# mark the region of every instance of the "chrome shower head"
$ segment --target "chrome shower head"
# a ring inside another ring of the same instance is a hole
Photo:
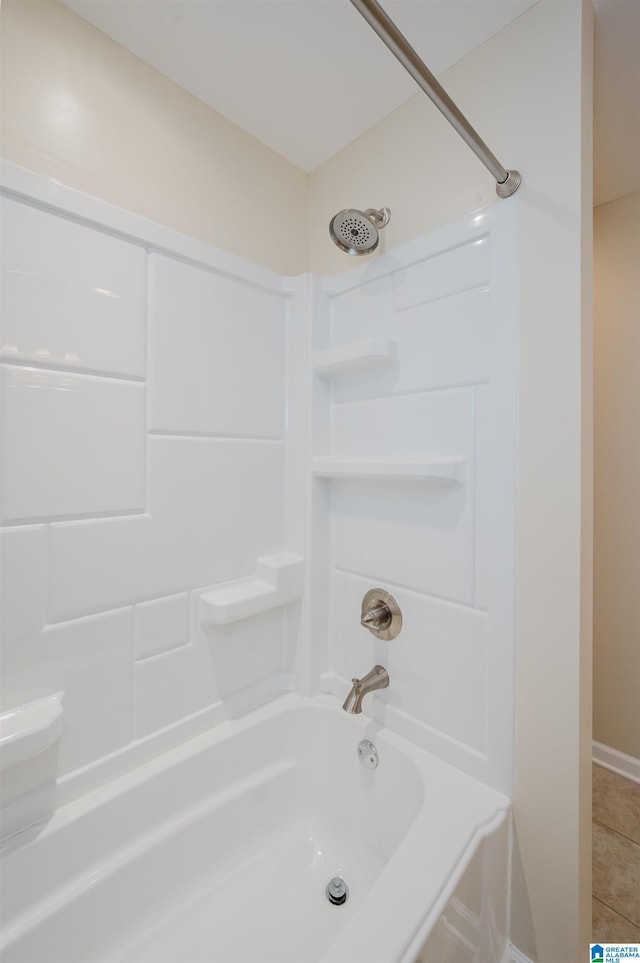
[[[335,244],[343,251],[349,254],[357,256],[369,254],[378,246],[380,229],[386,226],[390,219],[390,211],[387,207],[379,210],[368,209],[364,212],[354,209],[346,209],[337,213],[330,222],[329,229],[330,235]]]

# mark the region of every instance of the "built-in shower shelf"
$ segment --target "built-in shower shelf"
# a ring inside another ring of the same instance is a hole
[[[349,343],[314,353],[312,363],[314,371],[321,377],[328,379],[388,366],[394,361],[396,352],[396,341],[384,339],[368,339],[362,341]]]
[[[284,552],[261,557],[257,560],[255,574],[250,577],[226,583],[204,593],[200,598],[201,620],[203,624],[228,624],[288,604],[302,596],[303,559],[296,554]]]
[[[436,456],[425,459],[374,460],[351,458],[340,458],[329,456],[318,456],[312,459],[312,473],[318,477],[332,479],[365,479],[391,481],[414,481],[446,486],[461,484],[464,480],[466,459],[461,456]]]
[[[63,693],[59,693],[33,701],[4,712],[0,716],[0,771],[4,771],[43,753],[58,740],[61,734],[63,709],[62,704]]]

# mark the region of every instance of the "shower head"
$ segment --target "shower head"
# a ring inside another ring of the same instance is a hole
[[[343,251],[349,254],[357,256],[369,254],[378,246],[379,238],[379,230],[387,225],[390,219],[390,211],[387,207],[379,210],[368,209],[364,212],[354,209],[346,209],[337,213],[330,222],[329,229],[330,235],[335,244]]]

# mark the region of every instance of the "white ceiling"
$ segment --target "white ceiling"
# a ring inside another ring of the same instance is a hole
[[[418,88],[347,0],[84,0],[63,0],[67,6],[152,66],[304,170],[314,169],[413,95]],[[640,188],[640,0],[594,0],[596,15],[595,164],[595,202],[599,204]],[[437,76],[524,12],[537,0],[383,0],[385,8],[430,68]]]
[[[67,6],[174,81],[307,172],[314,169],[417,92],[416,85],[347,0],[118,0],[64,0]],[[385,7],[436,76],[441,73],[525,11],[537,0],[385,0]]]

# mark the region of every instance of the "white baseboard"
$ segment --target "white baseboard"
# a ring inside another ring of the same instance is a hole
[[[592,746],[592,757],[594,763],[610,770],[635,782],[640,783],[640,760],[617,750],[600,743],[594,740]]]
[[[510,963],[533,963],[530,959],[522,953],[514,946],[510,944],[507,949],[507,952],[511,955],[505,957],[505,963],[510,960]]]

